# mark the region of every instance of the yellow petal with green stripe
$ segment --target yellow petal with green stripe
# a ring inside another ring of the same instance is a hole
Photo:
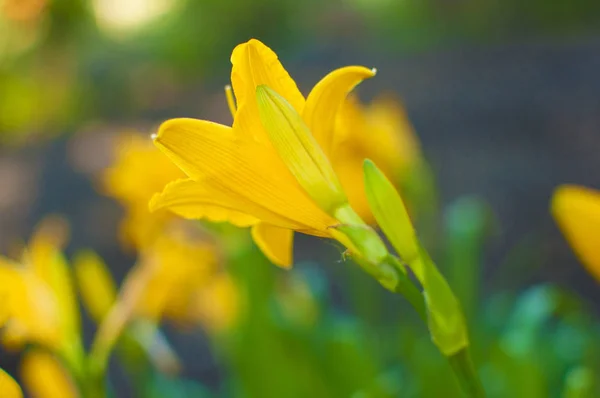
[[[232,66],[231,79],[238,106],[233,126],[236,131],[242,131],[247,135],[251,136],[262,142],[267,142],[268,138],[261,125],[256,104],[255,92],[258,85],[268,85],[281,94],[300,114],[303,110],[305,101],[294,81],[280,63],[276,54],[268,47],[258,40],[253,39],[239,45],[234,50],[231,57]]]
[[[310,197],[325,211],[331,214],[338,208],[347,203],[346,197],[331,165],[299,114],[283,97],[269,87],[264,85],[257,87],[256,93],[261,121],[281,159]]]
[[[214,123],[193,119],[173,119],[162,124],[154,143],[165,153],[193,180],[202,184],[195,187],[189,182],[176,183],[165,191],[174,190],[197,191],[194,195],[213,207],[219,205],[224,208],[267,221],[266,214],[270,214],[269,223],[286,228],[293,223],[295,229],[316,234],[325,232],[335,221],[318,207],[309,197],[287,169],[285,164],[271,146],[262,145],[249,137],[239,137],[231,128]],[[274,217],[287,220],[285,224],[272,221]],[[160,202],[156,201],[152,204],[157,208]]]

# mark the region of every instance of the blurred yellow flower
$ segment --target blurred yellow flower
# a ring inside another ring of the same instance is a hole
[[[60,345],[61,335],[59,328],[59,310],[52,291],[44,281],[30,269],[6,259],[0,259],[0,297],[2,297],[4,309],[7,318],[3,328],[0,332],[0,336],[4,345],[16,349],[28,342],[34,342],[51,347],[56,347]]]
[[[369,207],[365,193],[364,182],[362,176],[363,160],[368,158],[375,162],[380,168],[398,187],[407,173],[411,171],[412,167],[422,160],[419,141],[400,102],[391,97],[384,97],[376,98],[370,105],[363,106],[355,96],[349,96],[338,112],[331,161],[346,193],[353,209],[371,225],[375,221]]]
[[[600,192],[586,187],[571,185],[564,185],[557,188],[552,196],[551,211],[558,225],[579,259],[596,279],[600,282]]]
[[[114,153],[115,159],[111,167],[106,170],[102,177],[102,189],[105,194],[118,200],[124,207],[126,212],[125,217],[121,224],[121,234],[122,242],[127,246],[138,248],[151,243],[154,238],[161,232],[167,222],[173,219],[172,214],[166,211],[151,213],[148,208],[148,203],[154,194],[163,190],[168,183],[176,179],[184,177],[184,173],[153,145],[150,137],[135,133],[126,133],[117,138],[114,145]]]
[[[291,266],[293,231],[319,236],[330,237],[335,232],[330,228],[339,224],[335,214],[348,205],[346,197],[327,157],[331,153],[337,113],[348,93],[363,79],[374,76],[375,71],[364,67],[352,66],[333,71],[319,82],[305,99],[279,61],[275,53],[258,40],[253,39],[236,47],[231,56],[232,67],[231,80],[237,103],[237,110],[233,105],[234,119],[232,127],[195,119],[175,119],[162,123],[154,143],[189,176],[170,183],[161,194],[154,197],[150,205],[153,211],[167,208],[186,218],[204,218],[214,221],[227,221],[239,227],[252,226],[252,236],[265,255],[275,264],[285,267]]]
[[[192,236],[186,229],[171,227],[155,238],[154,243],[142,249],[137,265],[131,270],[118,295],[115,283],[102,259],[93,252],[80,253],[74,261],[75,272],[84,305],[94,320],[100,324],[116,302],[128,301],[127,308],[131,310],[129,317],[139,317],[157,322],[164,319],[183,325],[191,325],[200,323],[209,330],[220,331],[229,328],[237,317],[238,296],[236,287],[228,274],[220,268],[216,248],[201,236]]]
[[[37,228],[19,264],[5,258],[0,258],[0,297],[5,298],[6,308],[6,324],[1,334],[2,342],[10,347],[16,348],[25,343],[30,342],[40,344],[69,356],[80,336],[79,313],[67,263],[61,252],[62,246],[65,242],[68,228],[62,219],[55,217],[49,217],[42,221]]]
[[[157,321],[164,319],[181,324],[195,324],[199,322],[207,329],[220,330],[227,328],[236,318],[237,298],[236,289],[228,275],[219,266],[215,246],[203,237],[197,236],[191,237],[181,219],[168,210],[150,212],[147,204],[154,194],[161,191],[169,182],[182,178],[186,175],[164,154],[154,146],[149,138],[139,134],[130,133],[121,136],[115,143],[115,162],[103,175],[103,191],[108,195],[117,199],[127,209],[121,228],[124,243],[135,247],[139,253],[138,263],[130,273],[126,284],[121,289],[119,301],[132,296],[132,290],[137,296],[131,316]],[[117,299],[116,287],[105,265],[97,255],[87,252],[76,258],[75,269],[83,301],[88,311],[98,323],[103,319]],[[222,311],[212,314],[217,307]],[[206,305],[207,299],[211,306]]]
[[[22,360],[21,367],[21,376],[23,381],[23,385],[31,398],[75,398],[79,397],[75,384],[62,364],[52,354],[39,350],[27,351]]]
[[[21,389],[11,376],[1,369],[0,370],[0,392],[2,393],[1,398],[22,398],[23,396]]]
[[[148,282],[137,307],[137,313],[141,316],[156,320],[162,317],[176,322],[185,323],[197,322],[199,317],[195,307],[196,298],[203,290],[220,272],[214,247],[200,238],[191,236],[181,229],[176,229],[162,235],[156,239],[153,245],[142,252],[138,266],[145,269],[149,274]]]

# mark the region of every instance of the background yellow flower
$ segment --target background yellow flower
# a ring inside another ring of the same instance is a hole
[[[158,235],[168,222],[174,218],[168,211],[149,213],[148,204],[153,195],[163,190],[168,183],[176,179],[184,177],[184,173],[177,167],[160,151],[153,145],[149,134],[131,133],[120,134],[114,141],[114,160],[111,166],[104,171],[101,180],[102,184],[101,189],[103,193],[116,199],[122,204],[125,210],[125,216],[121,223],[121,237],[124,244],[138,249],[151,242]]]
[[[562,232],[579,259],[593,276],[600,282],[600,191],[580,186],[570,185],[563,185],[556,189],[552,198],[551,211]]]

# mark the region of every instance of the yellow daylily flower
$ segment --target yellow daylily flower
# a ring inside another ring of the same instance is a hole
[[[49,353],[39,350],[27,351],[22,360],[21,367],[21,375],[23,382],[23,386],[32,398],[77,398],[79,395],[75,384],[66,370],[56,357]]]
[[[0,369],[0,391],[2,394],[1,396],[4,398],[22,398],[23,396],[21,389],[14,379],[4,371],[5,370]]]
[[[33,342],[64,353],[72,348],[72,344],[80,337],[78,309],[67,263],[61,252],[61,248],[66,238],[66,224],[58,217],[49,217],[39,224],[19,264],[0,256],[0,297],[5,297],[7,322],[1,333],[2,342],[10,347],[16,348],[24,343]]]
[[[379,97],[368,105],[362,105],[356,96],[350,95],[338,112],[333,145],[333,150],[330,157],[334,168],[348,197],[351,207],[368,223],[373,225],[375,221],[370,209],[365,193],[364,181],[361,177],[364,159],[370,159],[374,161],[397,188],[414,166],[422,161],[420,144],[406,113],[400,102],[391,97]]]
[[[148,208],[148,202],[155,193],[162,191],[169,182],[182,177],[186,175],[166,156],[153,145],[149,136],[136,133],[125,133],[117,138],[114,145],[114,162],[102,175],[102,190],[105,194],[118,200],[125,209],[125,217],[121,223],[120,232],[122,242],[127,246],[138,248],[151,243],[154,238],[161,232],[167,223],[173,219],[173,215],[167,211],[151,213]]]
[[[558,225],[579,259],[593,276],[600,282],[600,191],[576,185],[564,185],[557,188],[553,195],[551,203],[551,211]]]
[[[203,218],[213,221],[227,221],[239,227],[252,227],[253,239],[268,258],[277,265],[288,267],[292,264],[293,231],[329,238],[336,232],[330,228],[339,224],[336,214],[347,205],[347,199],[327,157],[331,152],[337,112],[349,92],[363,79],[374,76],[375,70],[357,66],[345,67],[332,72],[320,81],[305,99],[272,50],[259,41],[253,39],[236,47],[231,56],[232,68],[231,79],[237,105],[237,109],[232,105],[234,119],[232,127],[195,119],[173,119],[162,124],[155,138],[155,144],[185,172],[188,177],[171,182],[160,195],[155,196],[150,204],[152,210],[168,209],[186,218]]]

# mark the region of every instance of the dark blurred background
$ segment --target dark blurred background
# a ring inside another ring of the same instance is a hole
[[[501,286],[512,288],[546,280],[559,284],[599,306],[600,290],[581,268],[548,214],[549,198],[556,184],[579,183],[600,189],[600,2],[592,0],[555,1],[485,0],[347,0],[327,1],[264,0],[252,1],[228,0],[0,0],[0,246],[5,254],[14,243],[27,238],[36,222],[47,213],[64,213],[71,222],[74,234],[69,250],[94,246],[122,278],[132,261],[118,248],[116,231],[121,209],[112,201],[97,194],[90,176],[107,165],[110,149],[107,137],[133,129],[149,133],[160,121],[181,115],[230,122],[222,87],[229,82],[229,55],[235,45],[255,36],[274,49],[304,92],[333,68],[349,64],[360,64],[379,69],[377,77],[361,85],[359,95],[366,100],[385,90],[401,96],[435,174],[444,205],[465,194],[477,195],[489,202],[497,218],[494,233],[485,253],[484,292]],[[516,252],[519,261],[509,261]]]

